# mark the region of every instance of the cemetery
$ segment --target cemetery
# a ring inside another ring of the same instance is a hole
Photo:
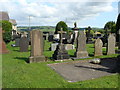
[[[72,27],[68,29],[68,28],[67,24],[63,21],[58,22],[52,31],[46,30],[36,29],[38,27],[33,27],[36,28],[30,30],[29,26],[27,31],[22,32],[16,29],[16,25],[17,25],[16,21],[13,19],[8,18],[9,16],[5,12],[3,13],[7,15],[5,19],[2,18],[1,22],[2,26],[0,26],[0,55],[2,58],[2,88],[119,88],[119,84],[120,64],[120,28],[118,22],[120,22],[120,15],[119,13],[118,19],[116,23],[116,32],[112,32],[113,26],[110,32],[107,30],[109,30],[106,24],[104,29],[100,29],[105,32],[103,33],[97,33],[100,35],[96,36],[96,35],[97,30],[96,32],[92,27],[89,26],[83,29],[80,29],[76,22],[73,23],[73,27]],[[12,33],[8,35],[5,34],[8,33]],[[90,33],[93,31],[95,33]]]

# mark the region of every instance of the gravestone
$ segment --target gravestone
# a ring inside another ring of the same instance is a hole
[[[20,40],[20,52],[28,52],[29,41],[27,37],[22,37]]]
[[[20,38],[16,38],[15,41],[15,46],[18,47],[20,46]]]
[[[51,51],[55,51],[57,47],[58,43],[55,43],[51,44]]]
[[[3,35],[2,37],[3,32],[1,27],[0,29],[0,54],[5,54],[9,52],[6,47],[6,45],[4,41],[3,40]]]
[[[61,42],[63,42],[62,39],[62,33],[65,33],[62,31],[62,27],[60,32],[59,30],[60,36],[60,42],[57,47],[53,55],[54,60],[58,60],[69,59],[69,57],[68,53],[65,49],[65,45]]]
[[[65,44],[65,49],[68,50],[74,49],[74,45],[70,44]]]
[[[94,46],[95,47],[94,52],[94,56],[99,56],[104,55],[102,53],[102,49],[103,43],[101,39],[99,38],[97,39],[96,40]]]
[[[115,48],[116,40],[114,35],[112,34],[110,34],[108,38],[107,49],[107,55],[114,54],[115,54]]]
[[[80,33],[77,40],[77,46],[75,54],[77,58],[83,58],[88,57],[88,53],[86,49],[86,36],[83,31],[80,31]]]
[[[32,32],[31,30],[31,56],[29,57],[29,61],[30,63],[34,62],[38,62],[45,61],[45,56],[43,54],[43,33],[41,31],[37,30],[33,30]]]

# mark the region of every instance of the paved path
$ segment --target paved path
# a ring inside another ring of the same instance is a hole
[[[112,70],[116,64],[116,59],[110,58],[108,59],[101,59],[101,64],[93,64],[89,62],[92,60],[85,60],[75,61],[71,62],[63,63],[50,64],[47,66],[49,66],[62,76],[67,80],[70,82],[74,82],[79,81],[89,80],[92,79],[97,78],[108,75],[114,74],[116,73],[112,73]]]

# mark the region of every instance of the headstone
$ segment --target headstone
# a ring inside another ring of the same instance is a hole
[[[115,48],[116,40],[114,35],[112,34],[110,34],[108,38],[107,49],[107,55],[114,54],[115,54]]]
[[[86,49],[86,37],[83,31],[80,31],[80,33],[77,40],[77,46],[75,54],[77,58],[84,58],[88,57],[88,53]]]
[[[20,38],[16,38],[15,41],[15,46],[19,47],[20,45]]]
[[[104,55],[102,53],[102,49],[103,43],[101,39],[99,38],[97,39],[96,39],[95,43],[94,56],[99,56]]]
[[[20,52],[28,52],[29,41],[27,37],[22,37],[20,40]]]
[[[55,43],[51,44],[51,51],[55,51],[57,47],[58,43]]]
[[[41,31],[37,30],[33,30],[32,32],[31,30],[31,57],[30,55],[29,60],[30,64],[32,62],[38,62],[45,61],[45,56],[43,54],[43,33]]]
[[[60,42],[57,47],[53,55],[53,57],[56,61],[57,60],[69,59],[69,57],[68,53],[65,49],[65,45],[61,42],[63,42],[62,39],[62,33],[65,33],[62,31],[62,27],[60,32],[59,30],[60,36]]]
[[[74,49],[74,45],[70,44],[65,44],[65,49],[68,50]]]
[[[5,54],[9,52],[7,48],[6,49],[6,45],[4,41],[3,42],[2,32],[3,34],[2,29],[1,27],[0,30],[0,54]]]
[[[54,36],[53,35],[49,35],[48,37],[48,41],[51,42],[53,41]]]

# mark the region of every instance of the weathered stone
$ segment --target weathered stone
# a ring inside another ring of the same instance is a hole
[[[6,49],[6,45],[4,41],[3,42],[2,32],[2,28],[0,28],[0,54],[5,54],[9,52],[7,48]]]
[[[28,52],[29,41],[27,37],[22,37],[20,40],[20,52]]]
[[[19,47],[20,45],[20,38],[16,38],[15,41],[15,46]]]
[[[94,56],[99,56],[104,55],[102,53],[102,49],[103,43],[101,39],[99,38],[97,39],[96,39],[95,43]]]
[[[74,49],[74,45],[70,44],[65,44],[65,49],[68,50]]]
[[[83,31],[80,31],[80,33],[77,40],[77,48],[76,53],[75,53],[77,58],[83,58],[88,57],[88,53],[86,49],[86,37]]]
[[[58,43],[55,43],[51,44],[51,51],[55,51],[57,47]]]
[[[69,59],[69,57],[68,53],[65,49],[65,45],[63,44],[59,44],[57,47],[57,48],[54,53],[53,56],[54,59],[57,60]]]
[[[115,54],[115,46],[116,40],[114,35],[112,34],[110,34],[108,38],[107,49],[107,55],[114,54]]]
[[[37,30],[33,30],[32,32],[31,30],[31,57],[30,55],[29,60],[30,64],[32,62],[38,62],[45,61],[45,56],[43,54],[43,36],[41,31]]]

